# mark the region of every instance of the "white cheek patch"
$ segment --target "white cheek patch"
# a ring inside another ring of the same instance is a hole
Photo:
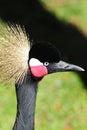
[[[29,65],[32,66],[38,66],[43,65],[43,63],[39,61],[39,60],[35,58],[31,58],[29,62]]]

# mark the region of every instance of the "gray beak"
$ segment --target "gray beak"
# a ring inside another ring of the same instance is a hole
[[[71,71],[85,71],[83,68],[73,64],[69,64],[69,63],[63,61],[59,61],[57,64],[57,66],[60,70]]]
[[[73,64],[69,64],[69,63],[62,61],[57,62],[59,63],[54,63],[48,64],[50,65],[47,67],[49,75],[51,73],[59,72],[72,71],[85,71],[83,68]]]

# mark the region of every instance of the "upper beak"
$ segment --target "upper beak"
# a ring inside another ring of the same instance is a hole
[[[58,63],[49,64],[48,71],[48,73],[60,72],[71,71],[85,71],[83,68],[73,64],[69,64],[69,63],[63,61],[59,61]]]

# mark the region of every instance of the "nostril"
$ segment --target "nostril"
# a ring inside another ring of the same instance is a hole
[[[65,69],[69,68],[69,65],[67,65],[64,67]]]

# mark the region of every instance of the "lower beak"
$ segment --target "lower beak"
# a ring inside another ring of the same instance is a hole
[[[83,68],[73,64],[69,64],[69,63],[62,61],[57,62],[59,63],[54,63],[49,65],[48,70],[49,73],[59,72],[72,71],[85,71]]]

